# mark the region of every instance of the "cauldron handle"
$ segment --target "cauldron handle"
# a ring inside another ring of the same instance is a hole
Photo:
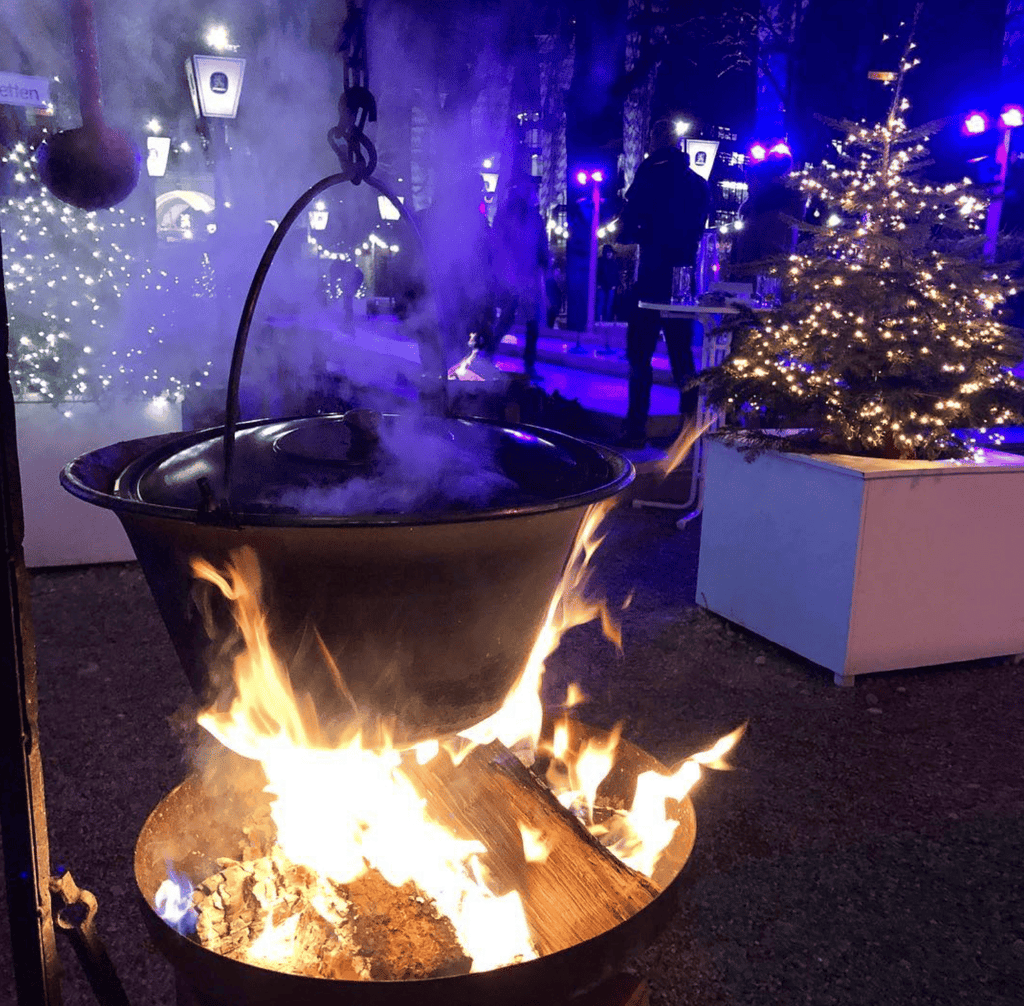
[[[411,228],[420,248],[425,251],[419,227],[403,204],[387,185],[373,177],[364,175],[362,165],[347,165],[342,171],[325,177],[306,190],[289,209],[272,236],[258,265],[244,303],[234,344],[228,381],[223,438],[224,468],[223,496],[220,505],[222,512],[230,514],[230,492],[235,436],[240,414],[239,392],[242,367],[251,323],[259,296],[273,260],[288,231],[311,201],[324,191],[345,181],[364,182],[389,199],[398,210],[402,218]],[[440,387],[439,400],[447,412],[447,374],[443,369],[439,375]],[[446,323],[442,311],[442,299],[437,297],[437,307],[440,325]],[[437,358],[443,365],[444,357],[440,344],[437,348]],[[432,282],[436,297],[438,284]]]

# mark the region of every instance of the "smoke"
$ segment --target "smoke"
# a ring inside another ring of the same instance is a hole
[[[101,75],[107,120],[128,132],[145,155],[149,134],[171,138],[167,175],[143,178],[123,208],[134,222],[117,233],[133,279],[103,300],[88,335],[72,331],[71,339],[90,343],[94,359],[142,354],[156,384],[173,375],[206,388],[223,386],[245,294],[274,226],[302,190],[340,166],[326,139],[343,89],[343,62],[335,50],[346,5],[299,0],[288,2],[126,0],[116,5],[97,5]],[[498,200],[511,172],[515,80],[533,46],[533,29],[522,6],[503,1],[439,4],[408,0],[375,0],[368,6],[369,85],[377,100],[379,119],[366,130],[380,152],[377,176],[404,197],[406,208],[419,216],[427,243],[427,258],[416,253],[414,235],[401,221],[392,225],[389,239],[400,251],[382,250],[373,262],[386,261],[397,293],[411,292],[398,334],[413,346],[440,337],[441,359],[424,359],[420,369],[436,375],[461,359],[476,307],[488,294],[486,234],[480,168],[486,157],[500,167]],[[270,270],[252,329],[265,331],[263,360],[255,343],[244,381],[253,388],[274,380],[274,364],[293,355],[311,390],[325,354],[346,369],[346,347],[338,342],[342,305],[324,296],[330,266],[312,250],[311,233],[329,253],[351,255],[380,223],[376,194],[370,187],[345,184],[323,194],[330,224],[319,236],[299,220]],[[40,0],[28,6],[1,0],[0,52],[8,69],[53,79],[54,116],[39,122],[53,132],[80,125],[70,29],[64,0]],[[184,63],[191,54],[212,52],[204,37],[211,26],[222,25],[233,48],[223,54],[247,60],[237,118],[198,129],[186,82]],[[168,240],[154,231],[155,197],[180,188],[220,201],[213,213],[189,208],[192,240]],[[379,361],[378,373],[362,358],[357,384],[384,388],[396,382],[396,366]],[[42,135],[21,112],[13,131],[35,144]],[[320,356],[308,347],[315,337],[324,340]],[[358,258],[369,281],[369,254]],[[19,247],[7,233],[7,249]]]
[[[287,488],[278,495],[278,505],[308,515],[421,514],[467,511],[524,503],[524,497],[517,483],[507,476],[495,462],[491,429],[463,424],[447,424],[440,428],[426,417],[403,416],[380,424],[380,441],[370,470],[339,481],[335,478],[318,484]]]

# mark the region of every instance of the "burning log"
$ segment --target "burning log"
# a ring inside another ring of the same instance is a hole
[[[217,860],[222,871],[206,879],[192,896],[196,914],[196,938],[204,947],[227,957],[304,976],[348,980],[398,980],[450,976],[469,972],[471,962],[460,947],[453,926],[411,882],[395,888],[374,868],[348,884],[338,884],[290,862],[277,847],[269,855],[253,861]]]
[[[646,906],[660,892],[649,880],[620,861],[604,847],[558,801],[544,782],[498,741],[472,750],[456,764],[444,750],[425,765],[404,761],[403,768],[426,801],[428,813],[460,836],[480,841],[488,851],[482,858],[491,888],[498,894],[517,889],[521,894],[532,939],[540,955],[554,953],[610,930]]]

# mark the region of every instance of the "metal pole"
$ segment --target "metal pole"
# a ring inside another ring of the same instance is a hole
[[[1011,127],[1000,123],[1000,141],[996,151],[996,164],[997,168],[994,193],[988,208],[984,254],[989,261],[994,261],[996,252],[1000,220],[1005,194],[1011,143]]]
[[[599,242],[598,233],[600,218],[600,184],[597,180],[592,178],[592,211],[590,240],[589,275],[587,301],[586,332],[592,332],[594,328],[597,273],[598,247]]]
[[[15,422],[15,409],[8,362],[9,325],[4,278],[0,265],[0,437],[0,524],[5,558],[4,573],[0,580],[0,814],[13,963],[19,1006],[60,1006],[62,1000],[60,983],[61,969],[56,950],[49,890],[49,854],[39,733],[34,640],[30,618],[28,582],[23,553],[24,524]]]

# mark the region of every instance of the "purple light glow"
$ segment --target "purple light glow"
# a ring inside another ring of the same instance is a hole
[[[763,161],[767,155],[767,151],[765,147],[759,143],[753,145],[750,149],[749,154],[751,159],[758,162]]]
[[[587,171],[581,170],[576,173],[576,178],[577,182],[581,185],[585,185],[588,179]]]
[[[777,141],[770,149],[769,153],[776,156],[792,157],[792,153],[788,144],[783,141]]]
[[[600,170],[596,170],[591,173],[591,179],[595,182],[600,183],[604,181],[604,172]]]
[[[968,134],[973,135],[978,135],[984,132],[988,127],[988,119],[982,112],[971,112],[965,119],[963,125],[963,131]]]
[[[1024,124],[1024,110],[1019,106],[1013,105],[1009,105],[1003,108],[1000,118],[1002,125],[1007,128],[1012,128],[1019,127]]]

